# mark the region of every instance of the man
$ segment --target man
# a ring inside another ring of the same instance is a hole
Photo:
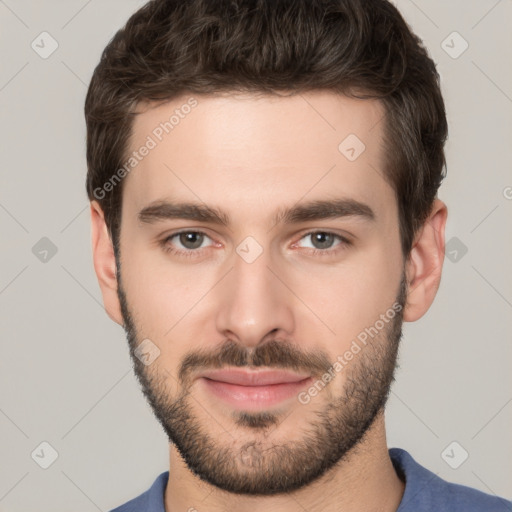
[[[446,116],[435,65],[392,4],[384,0],[153,0],[137,11],[107,46],[91,81],[86,102],[88,178],[94,264],[108,315],[125,328],[135,371],[147,399],[170,441],[170,471],[161,474],[149,490],[115,511],[382,511],[511,511],[511,503],[473,489],[448,483],[419,465],[405,450],[387,448],[383,413],[394,374],[403,321],[413,322],[426,313],[433,301],[441,279],[447,207],[437,196],[445,165]]]

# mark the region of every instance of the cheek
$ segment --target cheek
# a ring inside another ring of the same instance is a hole
[[[298,324],[298,332],[302,332],[314,324],[317,336],[322,332],[326,340],[330,340],[329,345],[341,353],[359,333],[376,322],[394,303],[400,279],[400,269],[396,261],[383,247],[375,247],[350,258],[345,263],[316,272],[294,277],[295,284],[292,288],[305,305],[309,307],[314,314],[304,308],[296,316]]]
[[[148,250],[137,248],[135,243],[122,249],[123,258],[122,263],[123,286],[127,295],[130,307],[134,315],[139,336],[161,340],[163,344],[167,345],[170,339],[184,340],[185,333],[202,299],[215,285],[217,275],[212,267],[206,265],[174,264],[167,259],[165,253],[158,254],[156,249]]]

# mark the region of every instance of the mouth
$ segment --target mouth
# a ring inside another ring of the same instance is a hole
[[[250,371],[238,369],[230,369],[228,370],[214,370],[203,373],[199,380],[207,393],[214,396],[236,408],[248,410],[261,410],[281,403],[295,396],[314,379],[308,374],[300,374],[279,370],[270,370]]]

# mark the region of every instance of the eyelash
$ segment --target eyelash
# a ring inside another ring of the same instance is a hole
[[[197,257],[200,253],[201,249],[178,250],[172,247],[168,242],[181,234],[190,234],[190,233],[202,235],[210,238],[205,232],[197,230],[184,230],[172,233],[163,239],[160,244],[165,252],[184,257],[189,258]],[[331,256],[352,245],[352,242],[343,236],[327,231],[318,230],[316,231],[312,231],[304,234],[300,239],[301,240],[306,237],[319,233],[331,235],[340,240],[340,244],[336,245],[334,249],[327,249],[323,250],[319,249],[310,249],[310,254],[317,256]]]

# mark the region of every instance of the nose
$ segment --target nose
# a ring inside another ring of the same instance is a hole
[[[288,337],[292,335],[295,329],[295,322],[293,310],[295,298],[292,291],[286,286],[286,277],[276,264],[273,264],[267,250],[263,252],[255,261],[249,262],[237,254],[234,254],[233,268],[227,277],[217,289],[217,305],[216,328],[222,336],[231,339],[248,348],[253,348],[260,344],[270,335]]]

